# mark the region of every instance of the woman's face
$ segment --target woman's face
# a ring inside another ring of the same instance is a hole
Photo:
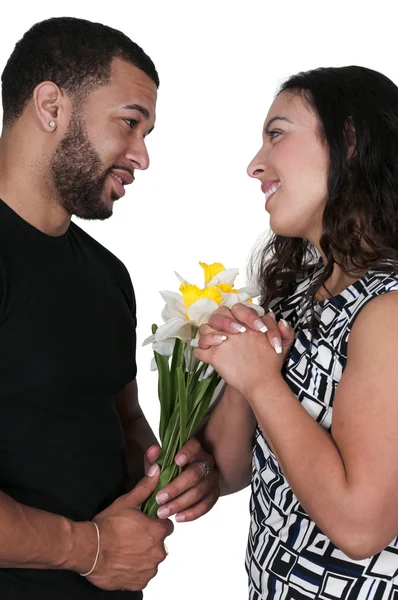
[[[308,239],[317,246],[321,233],[323,211],[327,195],[327,180],[329,164],[329,150],[327,144],[321,140],[318,118],[301,96],[286,90],[276,97],[267,115],[263,132],[263,145],[248,167],[248,175],[261,181],[261,189],[265,196],[265,207],[270,216],[270,227],[274,233],[287,237],[299,237]]]

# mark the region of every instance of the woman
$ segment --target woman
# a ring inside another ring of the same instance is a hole
[[[223,494],[233,493],[252,482],[251,521],[247,558],[251,600],[324,598],[397,600],[398,596],[398,367],[398,294],[388,293],[398,290],[398,88],[383,75],[362,67],[323,68],[294,76],[283,85],[269,111],[263,133],[263,146],[248,168],[249,176],[260,180],[273,235],[260,259],[259,279],[263,307],[269,311],[261,320],[253,310],[238,304],[230,311],[222,308],[202,329],[196,357],[213,366],[228,384],[206,427],[205,437],[219,467]],[[230,326],[234,321],[246,326],[241,334]]]

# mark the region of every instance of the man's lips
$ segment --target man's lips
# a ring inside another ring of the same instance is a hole
[[[134,180],[134,178],[133,174],[129,171],[122,169],[111,169],[110,174],[114,177],[123,185],[127,185],[131,184]]]
[[[117,192],[119,199],[125,195],[125,185],[129,185],[134,181],[134,177],[132,173],[124,169],[112,169],[109,173],[114,180]]]

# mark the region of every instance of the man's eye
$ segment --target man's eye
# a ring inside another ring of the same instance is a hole
[[[134,119],[124,119],[125,121],[129,126],[132,130],[138,123],[138,121]]]

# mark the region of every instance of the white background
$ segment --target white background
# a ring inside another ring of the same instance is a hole
[[[175,1],[121,0],[109,2],[70,1],[64,4],[41,0],[31,2],[9,2],[0,22],[0,67],[1,71],[17,40],[35,22],[54,16],[74,16],[102,22],[121,30],[144,48],[154,61],[160,76],[160,84],[156,129],[147,140],[151,163],[149,171],[136,174],[136,181],[116,207],[113,218],[103,223],[79,223],[125,262],[135,286],[138,308],[138,375],[141,403],[148,418],[156,432],[158,419],[156,374],[148,372],[152,350],[140,346],[149,333],[152,322],[159,322],[162,302],[158,293],[160,289],[178,290],[173,270],[201,285],[201,271],[196,262],[222,262],[228,267],[241,267],[240,283],[244,283],[246,262],[253,244],[267,230],[268,221],[259,184],[246,177],[246,166],[260,145],[262,124],[277,87],[288,75],[315,67],[357,64],[380,70],[398,84],[398,59],[396,21],[392,12],[394,1],[336,0],[332,2],[282,0],[278,1]],[[176,524],[175,532],[168,542],[170,555],[144,593],[146,600],[244,599],[248,596],[244,558],[248,524],[248,489],[233,496],[222,499],[209,515],[193,524]]]

